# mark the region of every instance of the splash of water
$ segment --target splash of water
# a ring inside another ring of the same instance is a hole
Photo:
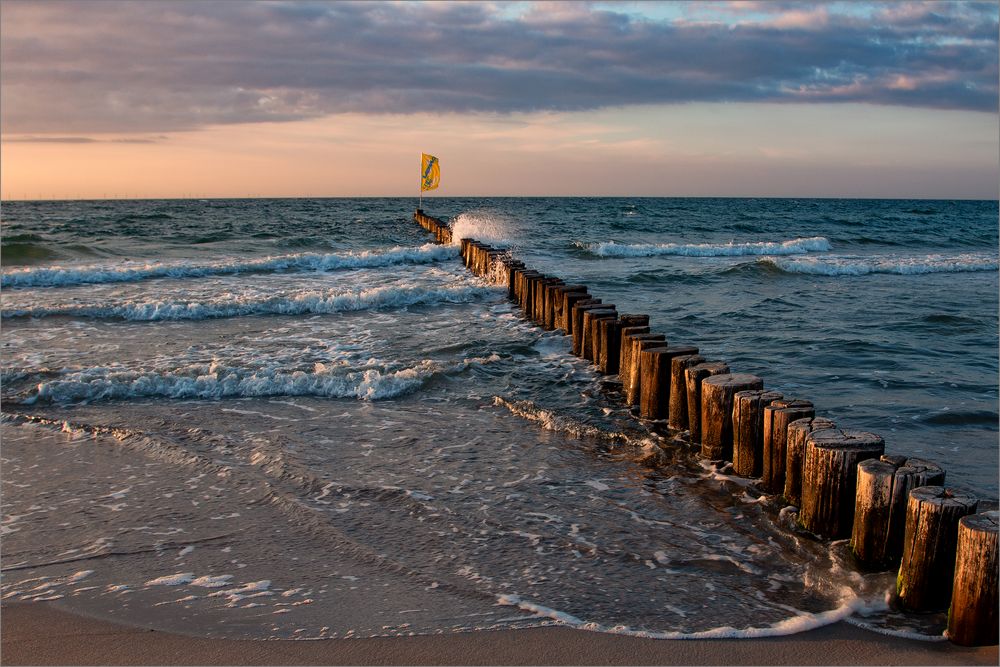
[[[451,221],[452,239],[452,244],[458,246],[463,238],[472,238],[482,242],[500,244],[508,247],[512,242],[515,235],[514,226],[510,220],[496,213],[487,211],[468,211],[460,214]]]

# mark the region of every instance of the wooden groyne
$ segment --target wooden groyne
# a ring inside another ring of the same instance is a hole
[[[919,612],[948,610],[947,638],[963,646],[998,644],[998,511],[977,514],[978,499],[944,486],[945,471],[932,462],[886,454],[884,441],[878,434],[838,427],[829,419],[817,416],[812,402],[765,389],[762,378],[732,371],[724,361],[706,360],[695,345],[668,343],[666,335],[650,331],[648,314],[620,314],[615,306],[589,293],[587,287],[530,269],[508,252],[467,237],[459,240],[461,258],[472,273],[507,287],[507,295],[529,319],[545,330],[557,330],[570,337],[572,354],[591,361],[598,373],[620,378],[625,403],[636,410],[637,415],[698,450],[700,456],[741,477],[759,478],[759,488],[798,508],[798,526],[821,539],[848,539],[858,567],[868,570],[897,570],[897,602],[902,608]],[[418,209],[413,218],[441,244],[454,244],[451,228]]]

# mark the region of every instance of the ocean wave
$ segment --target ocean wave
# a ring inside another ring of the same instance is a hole
[[[387,250],[338,253],[302,253],[248,260],[234,259],[203,263],[179,262],[153,262],[128,265],[95,265],[22,269],[5,272],[0,279],[0,287],[10,288],[25,287],[50,287],[100,283],[132,282],[158,278],[188,278],[215,275],[278,271],[325,271],[341,269],[369,268],[403,264],[415,264],[435,262],[455,258],[457,254],[454,248],[429,243],[419,247],[395,247]]]
[[[242,297],[225,295],[209,300],[185,302],[160,300],[130,301],[107,304],[61,304],[53,306],[32,306],[1,310],[2,318],[60,316],[137,321],[191,320],[258,315],[283,315],[328,314],[341,312],[447,303],[467,303],[494,293],[493,289],[478,284],[436,288],[408,287],[385,287],[345,292],[336,292],[331,290],[303,292],[290,296],[262,297],[258,295]]]
[[[810,252],[823,252],[831,250],[830,242],[824,237],[811,237],[809,238],[798,238],[782,242],[758,242],[713,244],[709,243],[699,244],[619,244],[613,241],[588,244],[576,244],[591,254],[600,257],[642,257],[666,255],[702,257],[782,255],[804,254]]]
[[[370,401],[391,398],[412,392],[437,375],[451,375],[459,373],[474,365],[482,365],[500,360],[496,354],[482,358],[472,358],[449,364],[425,360],[408,367],[394,369],[373,361],[368,364],[382,367],[355,369],[345,363],[315,363],[312,369],[288,371],[281,368],[248,368],[217,363],[188,365],[165,371],[140,371],[100,367],[68,373],[60,379],[40,383],[26,395],[14,401],[23,405],[31,405],[38,402],[73,403],[160,397],[176,399],[213,399],[288,396],[312,396],[332,398],[353,398]]]
[[[833,276],[861,276],[875,273],[886,274],[913,275],[934,273],[998,271],[998,259],[996,255],[972,253],[954,255],[932,254],[908,257],[892,256],[830,256],[811,258],[761,258],[757,263],[788,273]]]
[[[588,437],[618,442],[631,442],[633,439],[623,432],[605,430],[541,408],[529,401],[510,401],[498,396],[493,396],[494,406],[503,407],[513,414],[522,418],[539,423],[543,429],[566,433],[578,438]]]

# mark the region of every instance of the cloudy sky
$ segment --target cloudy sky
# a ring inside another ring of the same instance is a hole
[[[7,2],[0,17],[0,132],[3,198],[410,195],[416,192],[420,151],[438,154],[442,167],[441,195],[554,195],[950,197],[997,198],[998,185],[998,4],[988,3],[618,2],[561,3],[433,2]]]

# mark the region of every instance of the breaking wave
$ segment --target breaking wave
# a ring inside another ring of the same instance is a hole
[[[483,358],[472,358],[450,364],[424,360],[411,366],[392,370],[387,367],[355,369],[344,363],[316,363],[312,369],[290,371],[279,368],[252,369],[213,362],[183,366],[167,371],[142,371],[95,368],[69,373],[60,379],[40,383],[26,396],[17,401],[24,406],[40,402],[71,403],[158,397],[177,399],[210,399],[291,396],[313,396],[333,398],[353,398],[370,401],[396,397],[416,390],[436,375],[461,373],[471,366],[500,361],[496,354]],[[373,360],[367,365],[381,365]]]
[[[967,253],[954,255],[931,254],[912,257],[877,256],[870,257],[848,256],[805,258],[761,258],[758,263],[788,273],[833,276],[861,276],[875,273],[886,274],[913,275],[934,273],[998,271],[998,256],[986,254]]]
[[[387,250],[339,253],[303,253],[249,260],[230,259],[204,263],[178,262],[155,262],[120,265],[92,265],[64,267],[30,268],[5,272],[0,280],[0,286],[7,288],[68,286],[84,284],[130,282],[159,278],[186,278],[257,272],[288,271],[320,271],[380,267],[401,264],[421,264],[451,259],[457,256],[454,248],[429,243],[418,247],[395,247]]]
[[[665,255],[704,257],[776,255],[789,255],[828,251],[832,248],[826,237],[811,237],[809,238],[798,238],[782,242],[758,242],[714,244],[619,244],[613,241],[588,244],[576,244],[591,254],[600,257],[641,257]]]
[[[539,423],[543,429],[566,433],[578,438],[588,437],[617,442],[630,442],[633,440],[627,434],[617,431],[607,431],[565,416],[558,415],[551,411],[541,408],[529,401],[509,401],[499,396],[493,396],[493,402],[495,406],[506,408],[510,413],[528,420]]]
[[[474,285],[436,288],[408,287],[385,287],[345,292],[328,290],[303,292],[292,296],[263,297],[256,295],[243,297],[224,295],[211,300],[186,302],[159,300],[127,301],[105,305],[81,304],[61,304],[54,306],[30,306],[2,311],[3,318],[61,316],[138,321],[190,320],[257,315],[288,315],[321,314],[445,303],[468,303],[495,292],[491,288]]]

